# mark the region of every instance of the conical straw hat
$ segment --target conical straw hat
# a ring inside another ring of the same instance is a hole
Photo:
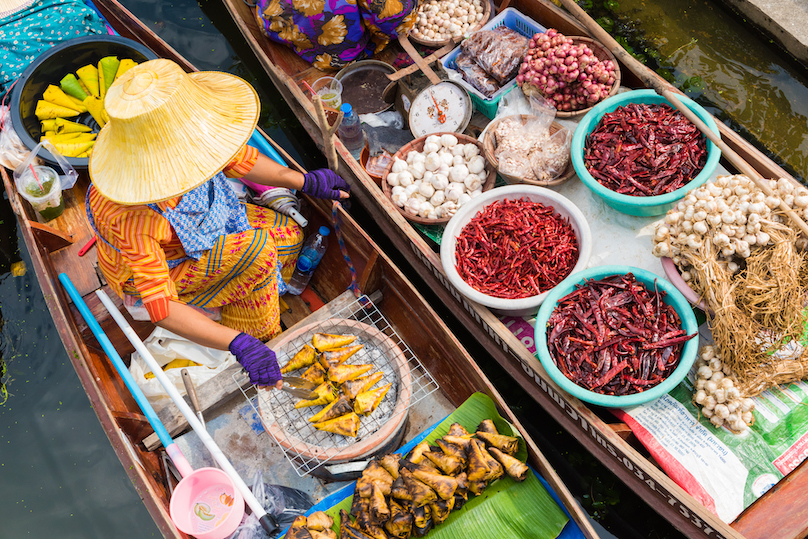
[[[132,205],[157,202],[180,195],[200,185],[225,167],[249,139],[257,123],[260,103],[254,89],[243,80],[233,75],[217,72],[200,72],[187,74],[171,60],[157,59],[140,64],[127,71],[112,84],[104,98],[109,121],[99,133],[89,164],[89,172],[95,186],[104,196],[118,203]]]
[[[36,0],[0,0],[0,18],[3,18],[13,14],[31,5]]]

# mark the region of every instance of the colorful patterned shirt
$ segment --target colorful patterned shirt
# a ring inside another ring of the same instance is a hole
[[[112,244],[114,248],[102,241],[97,242],[99,266],[113,291],[120,296],[127,294],[141,297],[152,321],[156,323],[168,316],[169,301],[179,301],[175,283],[185,272],[191,261],[187,260],[169,270],[168,261],[183,259],[186,254],[176,233],[165,218],[145,205],[128,206],[112,202],[91,186],[89,194],[89,201],[98,231],[104,239]],[[258,158],[258,150],[246,145],[223,171],[228,178],[242,177],[252,169]],[[176,197],[156,204],[162,210],[176,207],[182,197]]]

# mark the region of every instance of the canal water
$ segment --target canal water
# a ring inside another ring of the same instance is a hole
[[[3,378],[9,393],[5,404],[0,405],[0,537],[156,537],[160,535],[120,465],[87,400],[58,337],[33,273],[16,276],[10,270],[29,262],[6,200],[0,201],[0,350],[8,371]],[[633,48],[723,120],[767,148],[775,158],[801,178],[805,178],[807,82],[800,68],[718,6],[699,0],[612,0],[591,4],[605,25],[615,27]],[[257,87],[263,107],[260,125],[296,159],[309,169],[325,165],[322,157],[257,64],[218,0],[190,1],[124,0],[124,5],[200,69],[229,71],[245,78]],[[495,363],[482,357],[481,366],[501,390],[556,469],[588,512],[620,538],[675,538],[681,536],[639,500],[515,387]],[[453,328],[463,342],[473,342],[473,337],[463,328]],[[409,261],[388,249],[403,268]],[[355,208],[355,216],[363,222],[362,208]]]

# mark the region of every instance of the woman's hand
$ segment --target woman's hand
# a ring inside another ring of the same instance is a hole
[[[279,390],[283,383],[281,372],[274,352],[259,340],[245,333],[241,333],[229,344],[229,349],[248,373],[251,383],[262,386],[273,386]]]
[[[346,181],[339,175],[328,169],[316,169],[304,175],[304,182],[302,187],[302,191],[311,196],[318,198],[325,198],[335,200],[348,198],[350,188]]]

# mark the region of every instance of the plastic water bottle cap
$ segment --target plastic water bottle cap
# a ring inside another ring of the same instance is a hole
[[[319,233],[323,236],[328,236],[330,233],[330,229],[324,226],[321,226],[319,229]]]
[[[341,110],[345,116],[350,115],[352,111],[352,106],[348,103],[343,103],[341,106]]]

